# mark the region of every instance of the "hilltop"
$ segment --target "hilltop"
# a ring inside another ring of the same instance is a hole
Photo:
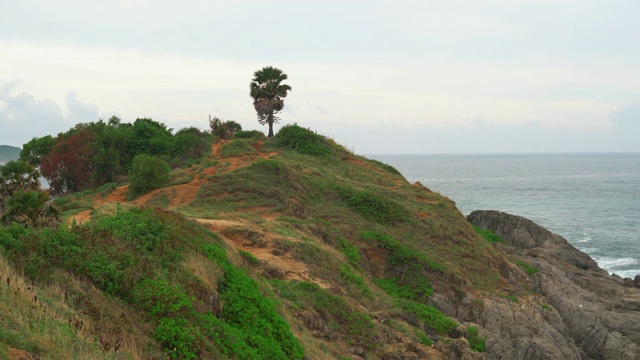
[[[129,183],[114,183],[57,198],[52,202],[64,219],[57,229],[34,229],[16,225],[0,228],[0,276],[7,279],[0,292],[6,306],[0,307],[0,318],[13,325],[0,332],[0,353],[59,358],[158,358],[303,359],[399,359],[566,358],[570,353],[589,358],[570,336],[574,326],[565,326],[564,303],[546,297],[549,290],[540,281],[552,271],[539,259],[514,250],[488,228],[509,239],[510,233],[487,221],[475,228],[457,209],[454,202],[419,183],[410,184],[394,167],[353,153],[325,137],[295,125],[285,126],[273,139],[258,135],[228,140],[216,139],[201,156],[171,169],[166,185],[132,197]],[[633,355],[633,346],[624,347]]]
[[[6,145],[0,145],[0,163],[4,163],[9,161],[12,160],[18,159],[20,154],[21,149],[17,147]]]

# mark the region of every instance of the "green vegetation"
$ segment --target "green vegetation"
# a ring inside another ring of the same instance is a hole
[[[338,241],[340,251],[341,251],[351,265],[356,268],[359,268],[359,263],[361,258],[358,247],[354,245],[346,239],[342,238],[339,238]]]
[[[532,276],[540,271],[539,269],[523,261],[522,261],[519,260],[515,262],[524,269],[527,274],[527,275]]]
[[[473,228],[476,233],[480,235],[484,238],[490,243],[502,243],[503,241],[501,238],[490,230],[484,230],[474,225],[472,225]]]
[[[221,157],[225,158],[230,157],[235,157],[247,155],[252,155],[256,153],[256,151],[250,141],[242,139],[235,139],[223,145],[221,151]]]
[[[276,137],[280,146],[292,149],[302,154],[323,157],[327,157],[332,153],[331,146],[325,138],[307,129],[301,127],[296,124],[291,125],[286,125],[281,128]]]
[[[467,337],[466,337],[472,350],[476,352],[484,352],[485,350],[485,340],[480,337],[478,328],[474,326],[471,326],[467,328]]]
[[[440,334],[452,334],[457,326],[457,322],[445,316],[438,310],[428,305],[418,302],[406,299],[397,299],[397,304],[409,313],[414,315],[428,327]]]
[[[266,137],[262,131],[256,130],[243,130],[235,132],[234,137],[234,138],[239,139],[253,139],[264,140]]]
[[[275,293],[296,309],[307,309],[312,311],[329,327],[346,338],[348,342],[362,345],[366,347],[372,347],[376,344],[372,341],[374,335],[372,331],[375,327],[369,315],[351,307],[345,300],[338,296],[332,294],[314,283],[308,282],[297,282],[277,280],[271,280]]]
[[[392,166],[377,160],[373,159],[365,158],[366,161],[371,163],[392,174],[397,175],[401,175],[401,174],[397,169]]]
[[[144,312],[144,321],[155,329],[148,335],[158,343],[169,358],[211,358],[223,355],[239,359],[299,359],[303,357],[303,349],[290,332],[289,326],[277,312],[274,301],[264,296],[258,283],[227,260],[224,248],[214,235],[192,225],[175,215],[157,210],[133,209],[84,226],[41,230],[19,227],[0,228],[0,246],[11,260],[32,280],[42,284],[57,281],[52,275],[59,269],[88,280],[101,290]],[[216,272],[202,272],[200,276],[189,272],[180,264],[199,253],[204,254],[206,258],[196,256],[192,268],[218,266],[222,269],[217,278],[211,278]],[[225,304],[218,316],[207,310],[211,305],[205,304],[212,295]],[[216,285],[218,292],[211,292],[212,282]]]
[[[512,295],[506,294],[498,293],[498,296],[502,298],[506,299],[512,302],[518,302],[518,298]]]
[[[552,311],[553,309],[553,307],[548,304],[540,302],[536,303],[543,309],[547,311]]]
[[[521,296],[500,274],[507,261],[498,248],[475,233],[451,201],[421,186],[409,184],[393,167],[353,154],[326,137],[294,124],[284,126],[276,136],[264,139],[260,131],[238,131],[233,127],[212,134],[191,128],[175,131],[150,119],[138,119],[130,125],[113,119],[80,125],[58,136],[32,139],[24,148],[25,171],[15,178],[4,176],[4,209],[17,208],[5,191],[10,188],[18,195],[19,186],[37,164],[43,164],[55,185],[52,207],[63,216],[62,226],[52,222],[22,221],[13,216],[0,227],[0,252],[10,269],[11,286],[0,301],[22,309],[7,315],[7,307],[0,307],[0,317],[14,319],[0,334],[0,359],[8,346],[30,351],[40,358],[175,358],[256,359],[344,358],[364,350],[363,358],[380,358],[392,348],[383,342],[395,333],[429,346],[458,335],[457,323],[426,303],[435,291],[457,302],[469,294],[495,293],[495,289]],[[125,200],[127,182],[133,194],[172,185],[131,202]],[[221,157],[238,157],[228,161],[213,158],[213,140],[222,142]],[[33,306],[47,308],[43,315],[28,315]],[[68,163],[84,171],[67,171],[62,164]],[[170,209],[174,212],[139,207],[135,204]],[[182,217],[197,219],[205,228]],[[19,203],[32,203],[21,194]],[[20,290],[12,284],[22,277]],[[74,145],[84,150],[79,154],[73,151]],[[27,285],[33,293],[24,296]],[[4,284],[6,271],[0,272]]]
[[[209,121],[211,132],[215,137],[222,139],[230,139],[234,137],[236,133],[240,132],[242,129],[240,124],[232,120],[228,121],[224,121],[216,117],[211,118],[210,115]]]
[[[284,108],[284,99],[292,88],[289,85],[281,83],[289,78],[282,70],[271,66],[268,66],[256,71],[250,85],[250,95],[254,100],[253,104],[257,114],[260,125],[268,124],[269,128],[268,137],[274,137],[273,124],[278,122],[279,118],[274,116]]]
[[[386,225],[392,225],[404,222],[411,222],[411,216],[408,210],[399,203],[395,201],[379,196],[370,191],[354,191],[350,189],[344,189],[342,195],[349,207],[364,217],[365,219]]]
[[[134,157],[131,173],[129,177],[130,182],[129,191],[129,198],[133,199],[150,191],[164,186],[169,180],[170,167],[166,162],[158,158],[143,154]]]

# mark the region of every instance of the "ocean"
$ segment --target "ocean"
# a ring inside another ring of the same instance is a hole
[[[640,273],[640,154],[604,154],[505,154],[393,155],[367,155],[396,167],[410,182],[419,181],[425,186],[455,201],[459,210],[465,215],[476,209],[497,210],[525,217],[564,237],[574,246],[590,255],[604,269],[619,276],[632,278]]]

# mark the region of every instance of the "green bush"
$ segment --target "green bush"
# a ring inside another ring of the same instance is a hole
[[[262,140],[266,138],[265,134],[262,132],[258,130],[240,130],[242,131],[238,131],[234,134],[234,138],[241,139],[257,139]]]
[[[366,296],[370,296],[370,292],[369,289],[364,282],[363,278],[356,274],[351,266],[347,264],[344,264],[339,268],[342,279],[348,283],[352,285],[357,289],[361,291]]]
[[[302,154],[323,157],[329,156],[332,152],[331,147],[327,140],[322,136],[318,135],[311,131],[295,124],[283,126],[275,136],[280,146],[287,147],[292,149]]]
[[[352,343],[361,344],[367,347],[373,346],[373,342],[374,336],[372,331],[375,327],[369,315],[360,311],[352,309],[344,299],[336,295],[332,294],[315,283],[309,282],[301,282],[277,280],[272,280],[271,282],[276,292],[280,297],[289,301],[293,307],[300,309],[309,309],[313,310],[322,318],[324,322],[330,326],[334,326],[336,330],[347,338],[348,343]]]
[[[429,336],[423,333],[418,333],[417,336],[420,343],[428,347],[429,347],[434,344],[433,343],[433,342]]]
[[[401,204],[389,199],[377,195],[370,191],[354,191],[347,189],[343,189],[340,194],[346,201],[349,207],[368,220],[385,225],[393,225],[399,223],[410,221],[411,216],[408,210]]]
[[[474,326],[472,326],[467,328],[467,339],[472,350],[476,352],[484,352],[485,350],[485,340],[480,337],[479,334],[478,328]]]
[[[472,225],[473,228],[475,232],[482,236],[486,240],[490,243],[502,243],[503,241],[499,236],[490,230],[484,230],[474,225]]]
[[[144,154],[135,157],[133,161],[131,172],[129,176],[130,185],[129,188],[129,198],[133,199],[150,191],[164,186],[169,181],[170,166],[164,160]]]
[[[382,169],[392,174],[398,175],[402,175],[401,174],[397,169],[392,166],[380,161],[373,159],[365,158],[366,161],[372,163],[376,165]]]
[[[221,157],[225,158],[230,157],[235,157],[247,155],[251,155],[256,153],[255,149],[249,141],[242,139],[236,139],[224,144],[221,150]]]
[[[516,261],[516,262],[519,266],[523,267],[527,275],[531,276],[539,272],[540,270],[537,268],[523,261]]]
[[[361,258],[358,247],[354,245],[346,239],[342,238],[338,238],[339,249],[347,259],[350,264],[357,268],[359,267],[359,263]]]
[[[453,320],[445,316],[438,310],[426,304],[406,299],[397,299],[397,304],[403,308],[406,311],[414,315],[429,328],[441,334],[447,334],[452,335],[458,324]]]
[[[422,254],[400,243],[392,237],[375,231],[365,231],[361,233],[362,239],[366,241],[375,241],[376,245],[388,252],[387,259],[387,267],[390,272],[402,272],[403,276],[384,279],[376,279],[375,282],[386,292],[395,297],[417,300],[424,300],[434,293],[428,278],[427,270],[444,271],[444,268],[439,264],[429,259]]]

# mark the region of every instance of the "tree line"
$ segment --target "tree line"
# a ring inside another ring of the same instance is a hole
[[[50,206],[49,195],[66,195],[98,187],[108,183],[130,182],[130,193],[144,193],[157,179],[160,183],[168,176],[170,169],[184,165],[207,154],[214,138],[229,139],[233,137],[265,137],[260,131],[242,131],[241,125],[233,121],[224,121],[216,117],[209,119],[210,131],[203,131],[194,127],[183,128],[175,132],[164,124],[148,118],[138,118],[132,123],[126,123],[114,116],[107,120],[78,124],[69,130],[54,137],[50,135],[35,138],[23,145],[19,158],[0,167],[0,219],[4,222],[15,222],[37,226],[50,225],[58,221],[55,209]],[[269,137],[273,136],[273,125],[280,119],[275,115],[284,108],[284,98],[292,88],[282,82],[288,78],[282,70],[269,66],[255,72],[250,85],[250,93],[260,124],[269,126]],[[41,190],[39,180],[42,175],[50,185],[48,191]]]

